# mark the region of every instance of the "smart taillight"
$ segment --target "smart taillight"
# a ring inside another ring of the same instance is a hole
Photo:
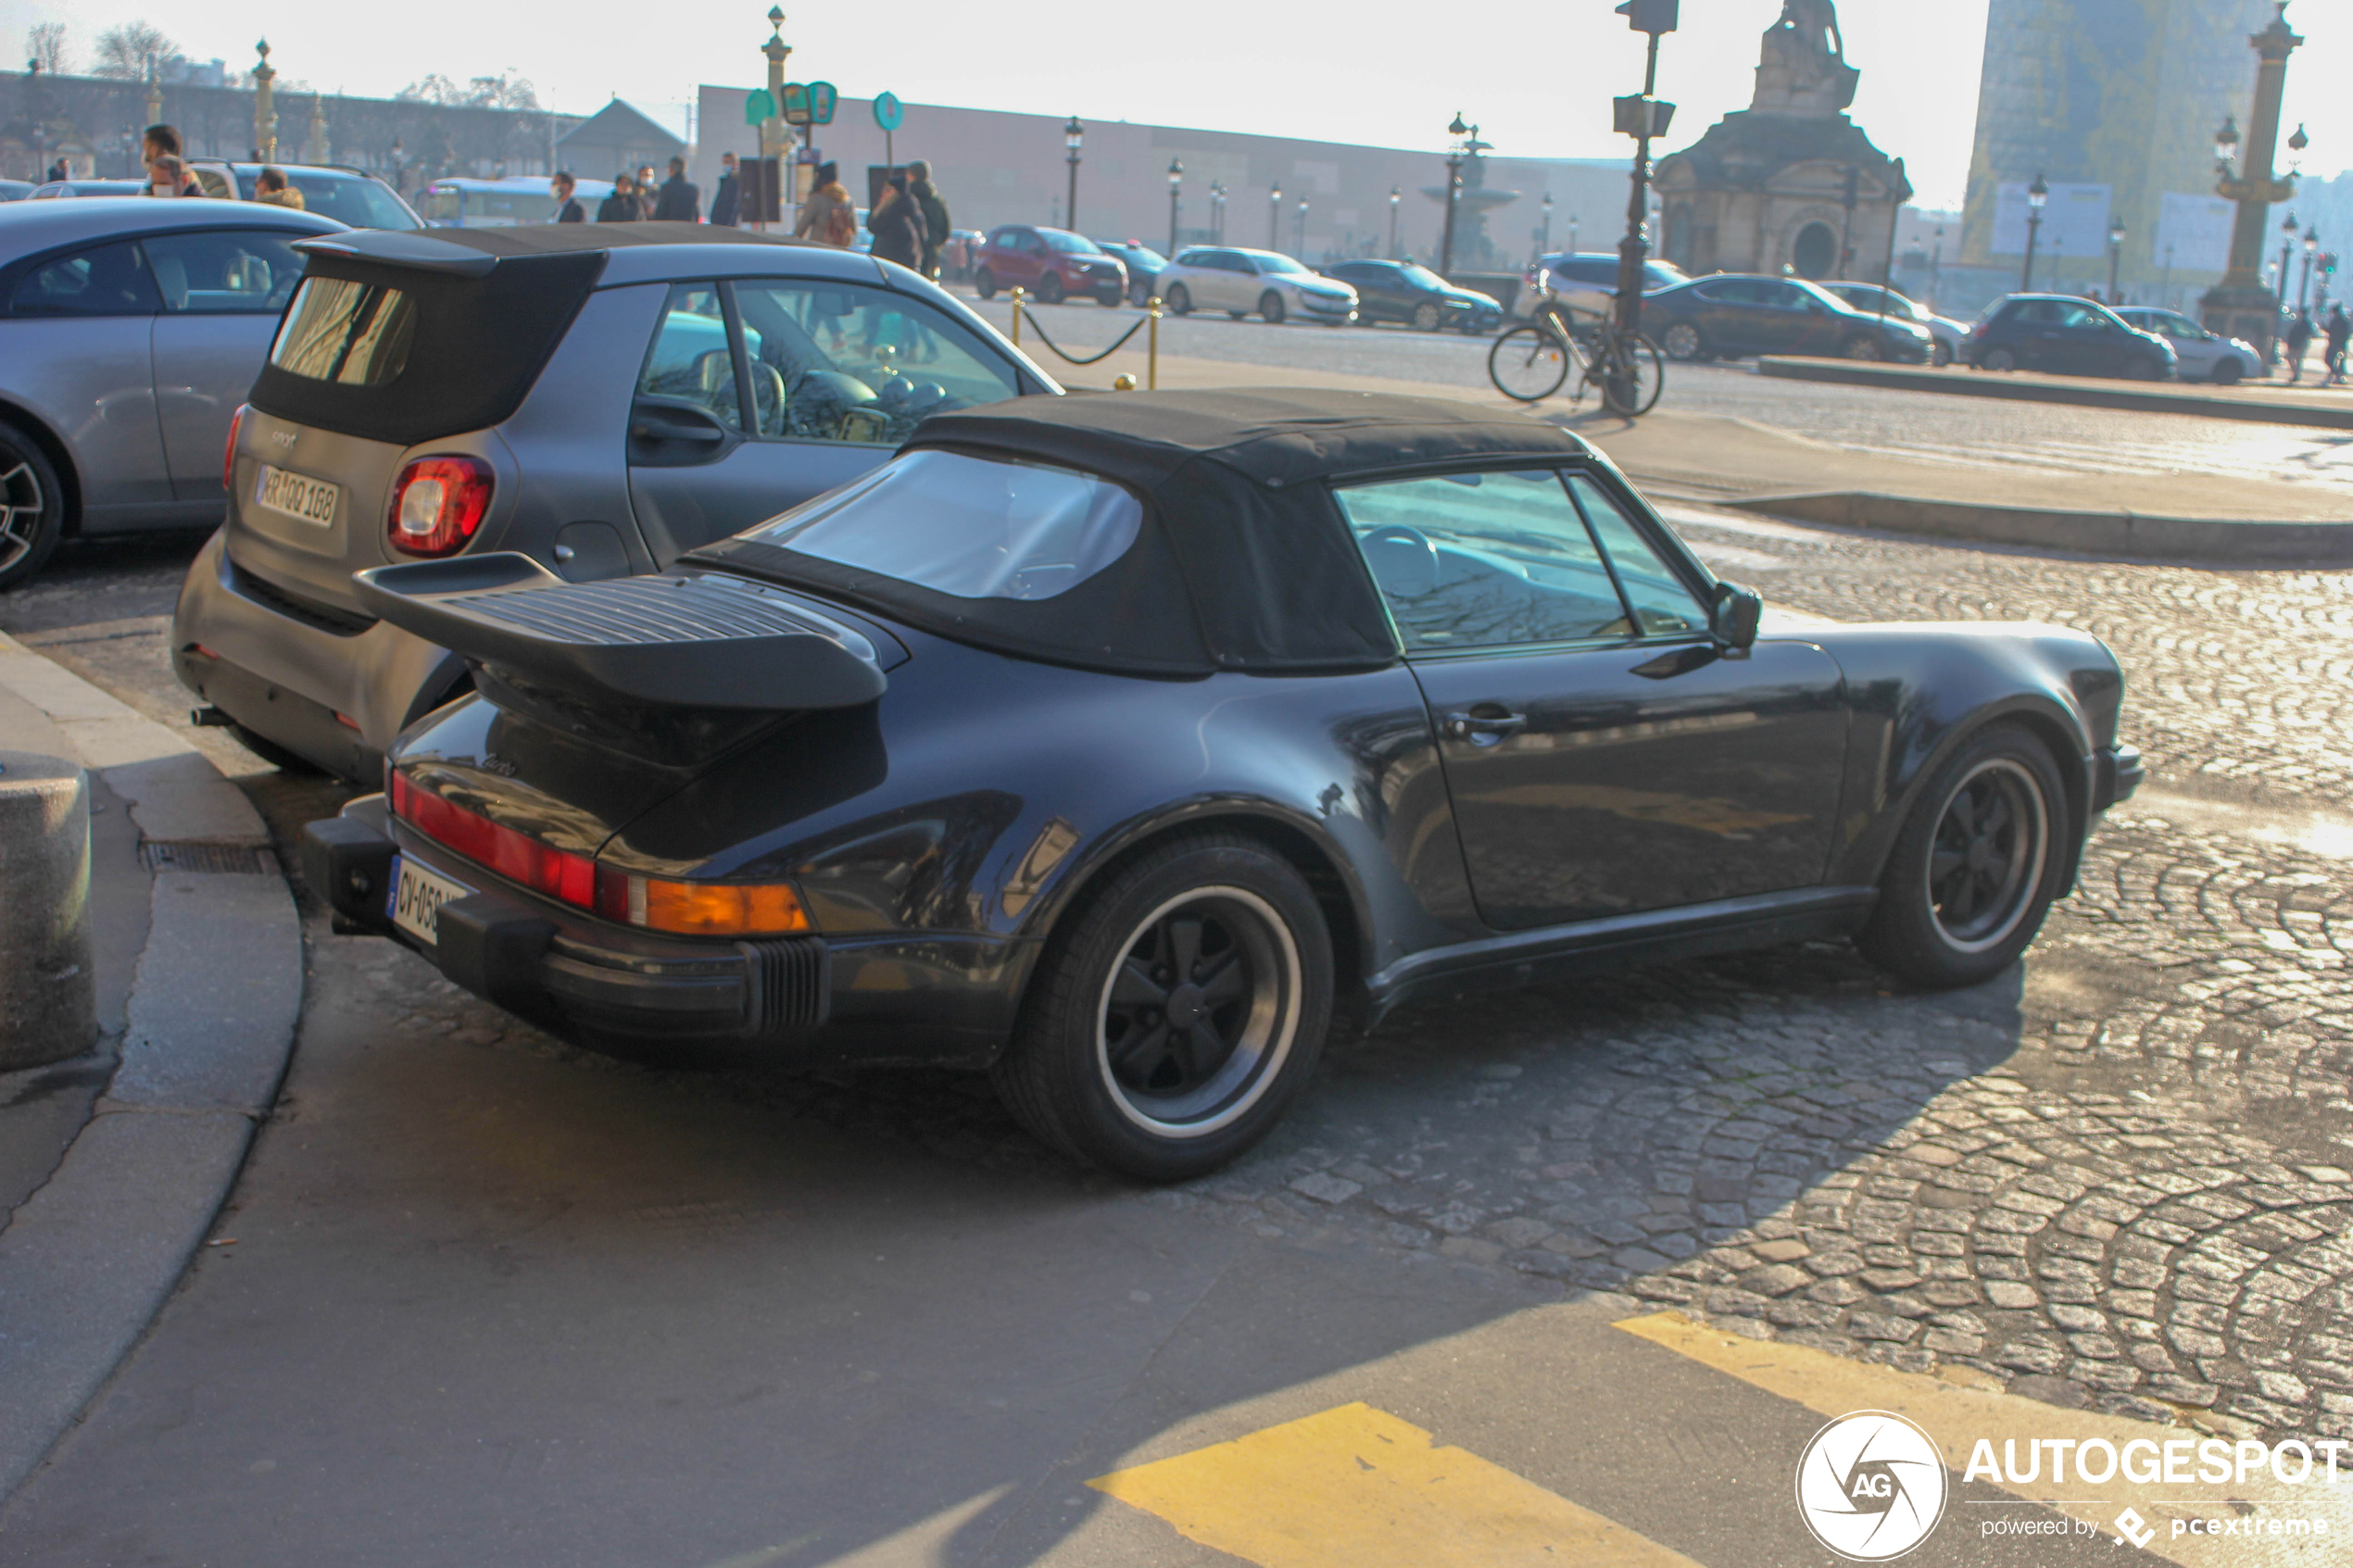
[[[442,557],[458,551],[472,539],[487,511],[495,480],[489,466],[476,458],[458,454],[416,458],[403,468],[396,483],[387,515],[388,541],[395,549],[411,556]]]

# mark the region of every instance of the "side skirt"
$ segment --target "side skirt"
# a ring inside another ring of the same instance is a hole
[[[1367,979],[1374,1022],[1405,1000],[1455,991],[1473,984],[1484,990],[1506,989],[1581,972],[1670,959],[1746,950],[1853,933],[1877,899],[1876,888],[1840,886],[1761,895],[1529,930],[1429,949],[1408,956]]]

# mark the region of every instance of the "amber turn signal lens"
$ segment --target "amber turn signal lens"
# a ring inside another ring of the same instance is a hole
[[[600,867],[598,892],[598,913],[635,926],[679,935],[734,936],[782,935],[807,933],[813,927],[793,886],[787,884],[761,884],[681,882],[618,873]]]

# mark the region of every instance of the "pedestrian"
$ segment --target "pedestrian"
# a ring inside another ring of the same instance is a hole
[[[585,209],[575,197],[576,179],[570,171],[560,170],[550,178],[550,194],[559,205],[552,220],[558,223],[580,223],[585,221]]]
[[[740,208],[740,189],[736,154],[731,151],[722,154],[722,174],[714,191],[710,216],[710,223],[719,226],[736,226]]]
[[[818,165],[815,182],[808,199],[804,202],[794,231],[795,236],[813,239],[820,243],[846,249],[854,245],[857,226],[856,210],[845,188],[839,183],[837,164],[829,161]]]
[[[161,197],[200,196],[202,193],[189,174],[183,160],[175,155],[164,154],[152,158],[148,165],[149,180],[146,194]]]
[[[143,163],[151,169],[156,160],[160,157],[184,158],[184,147],[180,132],[170,124],[159,123],[148,127],[143,134]],[[173,196],[202,196],[202,188],[182,162],[179,167],[182,178],[180,189],[157,191],[151,181],[148,194]]]
[[[273,166],[265,166],[256,178],[256,201],[298,210],[306,210],[306,202],[301,191],[290,184],[283,169]]]
[[[693,223],[700,221],[699,188],[686,179],[685,158],[673,156],[669,161],[669,178],[660,186],[651,218],[656,220]]]
[[[2324,384],[2335,385],[2344,383],[2348,340],[2353,340],[2353,317],[2348,317],[2342,303],[2333,305],[2325,320],[2326,359],[2329,374]]]
[[[2314,325],[2308,311],[2299,307],[2292,316],[2283,334],[2283,339],[2291,373],[2290,385],[2300,382],[2307,352],[2315,334]]]
[[[657,196],[657,186],[652,164],[639,166],[634,182],[635,192],[641,209],[640,218],[649,219],[653,216]]]
[[[925,220],[915,198],[909,194],[909,180],[905,173],[893,173],[887,182],[882,200],[870,215],[868,227],[873,236],[872,255],[912,270],[919,268],[928,247]]]
[[[917,159],[908,165],[909,192],[915,199],[925,227],[925,243],[918,270],[925,278],[937,281],[941,272],[942,250],[952,233],[950,211],[932,180],[928,160]]]
[[[67,181],[70,175],[64,158],[59,158],[54,162],[48,170],[45,177],[48,182],[58,182]]]
[[[636,197],[634,180],[626,171],[616,174],[612,194],[601,203],[596,220],[599,222],[633,221],[642,219],[643,210]]]

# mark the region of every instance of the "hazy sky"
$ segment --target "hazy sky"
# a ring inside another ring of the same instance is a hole
[[[1642,44],[1607,0],[1556,0],[1529,6],[1323,5],[1293,8],[1244,0],[1101,6],[1048,28],[1016,23],[1008,9],[960,0],[900,0],[892,5],[785,0],[793,78],[829,80],[849,95],[892,90],[905,100],[1433,148],[1458,108],[1505,156],[1617,157],[1629,145],[1609,132],[1609,96],[1640,88]],[[753,0],[685,0],[602,10],[494,0],[407,0],[399,7],[182,0],[0,0],[0,40],[20,51],[24,29],[38,19],[66,19],[85,59],[97,32],[117,21],[143,18],[166,31],[191,56],[249,64],[253,41],[266,32],[284,78],[358,94],[386,94],[432,71],[459,79],[511,70],[530,79],[550,107],[589,113],[615,94],[652,109],[690,101],[697,82],[753,84],[763,79],[764,7]],[[1854,116],[1885,151],[1905,157],[1924,205],[1957,206],[1967,180],[1987,0],[1848,0],[1840,7],[1849,61],[1863,72]],[[1679,105],[1672,147],[1750,98],[1759,35],[1778,16],[1781,0],[1682,0],[1683,29],[1664,40],[1659,94]],[[2342,6],[2298,0],[2291,18],[2318,34],[2292,66],[2289,119],[2310,120],[2312,171],[2325,174],[2353,165],[2353,103],[2324,86],[2353,69]]]

